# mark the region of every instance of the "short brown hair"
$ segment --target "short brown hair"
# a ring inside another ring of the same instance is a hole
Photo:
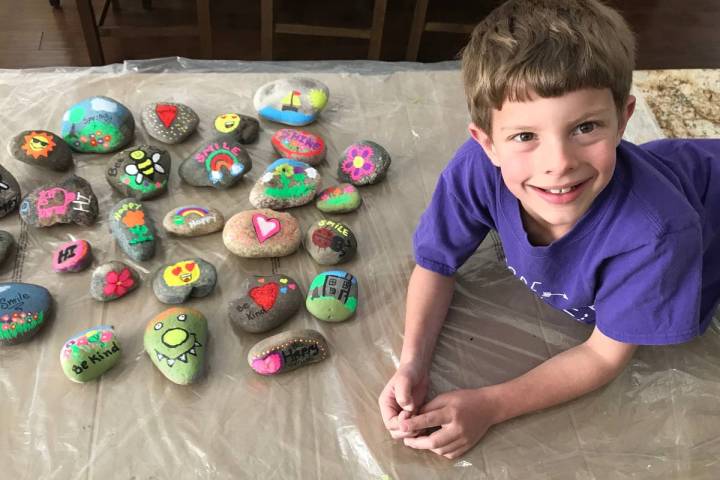
[[[474,30],[470,40],[462,52],[462,67],[465,92],[472,121],[487,133],[491,132],[491,109],[500,109],[505,101],[526,101],[531,91],[542,97],[554,97],[583,88],[610,88],[618,111],[623,108],[630,92],[635,56],[635,43],[633,34],[624,19],[618,12],[596,0],[509,0],[491,12]]]

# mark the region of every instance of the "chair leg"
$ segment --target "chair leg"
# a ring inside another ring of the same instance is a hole
[[[274,24],[274,4],[273,0],[261,0],[261,59],[266,60],[273,60],[273,46]]]
[[[415,10],[413,17],[413,21],[406,54],[406,61],[417,61],[422,34],[425,28],[425,23],[428,5],[428,0],[416,0]]]
[[[387,0],[375,0],[373,12],[373,19],[371,29],[370,43],[369,48],[368,59],[373,60],[379,60],[380,58],[382,39],[386,12]]]
[[[49,0],[50,5],[54,8],[60,8],[60,0]]]
[[[213,59],[212,48],[212,41],[210,9],[210,0],[197,0],[196,6],[199,31],[199,35],[202,55],[205,59]]]
[[[97,26],[91,0],[76,0],[82,30],[89,56],[90,61],[92,65],[96,66],[105,64],[104,56]]]

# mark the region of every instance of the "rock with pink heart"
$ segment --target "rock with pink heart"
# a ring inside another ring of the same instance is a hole
[[[61,244],[53,253],[52,260],[52,267],[55,272],[78,272],[84,270],[92,261],[92,252],[90,242],[81,239]]]
[[[143,109],[141,115],[142,124],[147,133],[152,137],[161,142],[169,144],[177,144],[183,141],[195,131],[199,122],[199,117],[193,109],[186,105],[179,103],[165,102],[147,104]]]
[[[111,261],[96,268],[92,274],[90,290],[90,294],[95,300],[107,302],[118,299],[126,295],[137,288],[140,282],[139,274],[131,267],[120,261]]]
[[[265,172],[257,181],[250,193],[249,199],[251,204],[257,208],[283,209],[300,206],[311,202],[314,198],[321,185],[321,176],[317,170],[306,163],[281,157],[268,166]]]
[[[283,332],[263,340],[254,345],[248,353],[248,362],[251,368],[258,374],[268,376],[284,373],[306,365],[319,362],[327,358],[329,354],[328,344],[324,337],[319,332],[309,329],[295,330]]]
[[[153,290],[159,301],[168,304],[177,304],[185,302],[189,297],[204,297],[210,294],[217,281],[217,274],[214,266],[201,258],[190,258],[164,265],[156,271],[153,282]]]
[[[223,240],[226,247],[233,253],[239,256],[250,258],[279,257],[292,254],[297,250],[301,242],[301,231],[298,221],[291,214],[267,209],[258,209],[241,212],[233,216],[226,222],[223,232]]]
[[[275,275],[250,277],[244,282],[239,291],[239,297],[229,303],[229,318],[232,326],[246,332],[255,333],[266,332],[282,324],[296,313],[303,304],[304,296],[297,282],[287,275],[277,274]]]

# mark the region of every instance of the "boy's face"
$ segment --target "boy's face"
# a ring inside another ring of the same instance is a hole
[[[500,168],[504,183],[522,205],[524,224],[532,242],[538,244],[548,244],[566,234],[588,209],[593,201],[608,184],[613,175],[616,159],[616,148],[620,141],[626,125],[634,109],[635,99],[631,95],[619,119],[610,89],[583,89],[552,98],[541,98],[533,93],[527,102],[504,102],[502,109],[492,111],[492,136],[471,123],[469,127],[471,134],[481,145],[493,163]]]

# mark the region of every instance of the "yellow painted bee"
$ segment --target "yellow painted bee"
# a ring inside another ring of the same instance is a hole
[[[141,184],[146,176],[150,180],[152,180],[156,172],[162,174],[167,173],[159,162],[161,158],[161,153],[157,152],[148,157],[146,153],[142,150],[138,149],[130,152],[129,156],[135,162],[127,165],[126,164],[125,171],[129,176],[135,176],[135,180],[137,184]]]

